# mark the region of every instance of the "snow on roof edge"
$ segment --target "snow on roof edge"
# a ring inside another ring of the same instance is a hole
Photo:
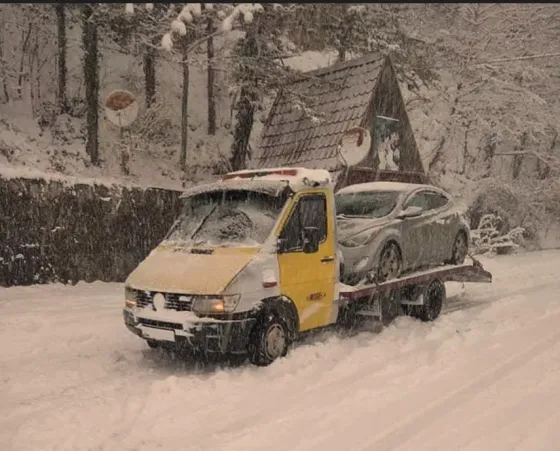
[[[135,188],[143,190],[150,189],[159,189],[180,192],[180,190],[168,187],[153,185],[148,185],[135,184],[125,180],[109,177],[98,177],[70,176],[53,172],[45,172],[35,169],[24,167],[11,167],[0,164],[0,179],[9,180],[15,179],[44,180],[47,182],[58,182],[67,185],[76,185],[103,186],[111,188],[119,187],[128,188]]]

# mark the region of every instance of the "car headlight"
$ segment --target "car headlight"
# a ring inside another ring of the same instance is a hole
[[[369,230],[355,235],[340,241],[340,244],[345,247],[358,247],[366,244],[379,230],[375,229],[373,230]]]
[[[240,294],[235,294],[233,295],[200,296],[195,296],[192,308],[193,312],[200,314],[209,314],[230,313],[234,311],[240,299]]]
[[[124,295],[125,299],[125,306],[129,308],[133,308],[137,306],[136,299],[136,291],[131,288],[127,286],[125,286],[125,291]]]

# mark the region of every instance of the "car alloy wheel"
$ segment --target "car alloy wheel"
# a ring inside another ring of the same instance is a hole
[[[451,263],[458,265],[463,263],[468,253],[468,245],[465,234],[463,232],[459,232],[456,238],[453,246]]]
[[[381,253],[377,275],[377,281],[382,282],[396,278],[400,275],[402,264],[400,253],[396,245],[392,243],[384,248]]]

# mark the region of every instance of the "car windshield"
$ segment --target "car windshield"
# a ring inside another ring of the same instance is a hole
[[[336,205],[337,218],[341,219],[348,218],[381,218],[390,214],[396,207],[399,196],[399,192],[395,191],[367,191],[361,192],[342,194],[337,195],[335,199]]]
[[[203,193],[184,199],[182,214],[175,223],[165,240],[167,242],[179,242],[183,244],[198,246],[257,246],[263,244],[271,232],[283,206],[285,200],[284,196],[276,197],[261,193],[252,191],[229,190]]]

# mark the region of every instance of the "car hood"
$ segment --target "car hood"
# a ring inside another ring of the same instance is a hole
[[[388,217],[376,219],[364,218],[337,218],[338,240],[341,241],[345,239],[356,235],[372,228],[383,226],[389,222]]]
[[[144,290],[190,294],[221,294],[234,278],[255,256],[259,249],[213,249],[207,253],[193,253],[193,249],[174,247],[170,248],[164,247],[155,249],[127,278],[126,284],[132,288]]]

